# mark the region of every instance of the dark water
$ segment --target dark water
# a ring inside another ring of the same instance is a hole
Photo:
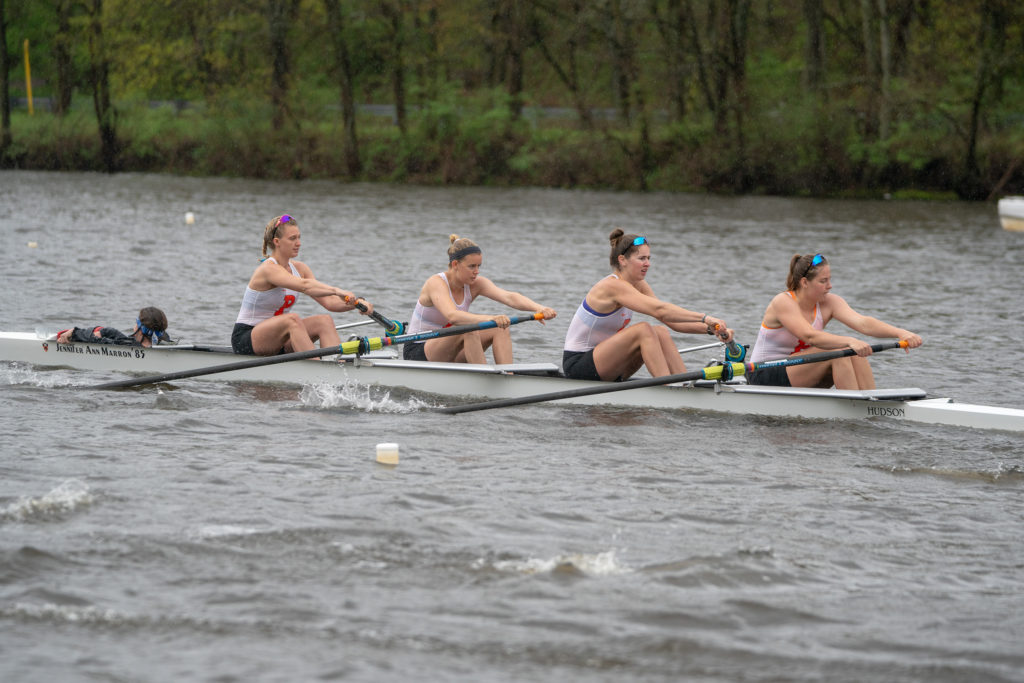
[[[532,406],[446,417],[420,409],[442,399],[349,386],[291,388],[193,381],[112,393],[78,389],[112,375],[3,365],[0,371],[0,679],[14,681],[464,680],[925,681],[1024,680],[1024,438],[1004,433],[886,422],[833,423],[630,409]],[[820,251],[831,259],[836,290],[857,308],[921,333],[926,346],[910,354],[880,354],[872,361],[881,386],[915,386],[970,402],[1024,407],[1024,351],[1021,347],[1024,235],[1002,231],[992,205],[795,200],[510,189],[422,188],[132,176],[0,172],[0,233],[11,259],[0,304],[3,330],[104,323],[128,329],[141,305],[160,305],[182,340],[225,343],[268,218],[287,211],[303,228],[302,255],[320,279],[367,296],[387,315],[406,319],[421,280],[443,267],[448,233],[459,233],[484,246],[484,274],[561,312],[556,322],[513,328],[518,360],[555,361],[573,309],[588,286],[607,271],[606,234],[617,225],[651,238],[655,262],[648,279],[661,297],[723,317],[750,343],[766,301],[782,287],[790,253]],[[374,462],[374,445],[385,440],[401,444],[401,464],[389,469]]]

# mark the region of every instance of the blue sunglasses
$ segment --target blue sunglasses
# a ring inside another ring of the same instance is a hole
[[[803,275],[800,277],[806,277],[808,273],[811,269],[821,265],[825,261],[825,257],[819,253],[814,256],[811,260],[809,264],[805,269]]]
[[[649,244],[647,238],[642,236],[637,236],[632,242],[632,246],[639,246],[643,244]]]
[[[139,329],[144,335],[152,340],[154,338],[159,341],[166,333],[162,331],[153,330],[142,324],[140,319],[137,318],[137,325]]]

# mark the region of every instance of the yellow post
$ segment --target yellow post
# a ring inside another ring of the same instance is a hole
[[[28,113],[33,116],[34,112],[31,79],[31,74],[29,56],[29,41],[26,37],[24,41],[25,73],[26,73],[26,87],[27,97]]]

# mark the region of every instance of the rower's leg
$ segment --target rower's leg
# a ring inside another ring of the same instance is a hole
[[[854,368],[851,357],[845,357],[832,360],[829,364],[831,368],[834,385],[837,389],[850,389],[854,390],[862,388]]]
[[[278,353],[283,349],[287,351],[305,351],[313,349],[314,345],[308,334],[301,318],[296,313],[287,313],[264,320],[257,324],[251,331],[251,340],[254,353],[258,355],[273,355]]]
[[[636,372],[644,364],[653,377],[669,375],[668,365],[653,327],[648,322],[641,322],[627,327],[597,345],[594,350],[594,363],[600,377],[605,380],[614,380],[620,377],[627,378]]]
[[[491,348],[495,364],[509,364],[513,363],[513,347],[509,329],[493,328],[479,332],[483,350]]]
[[[485,362],[482,348],[477,340],[475,344],[473,338],[478,332],[471,332],[462,335],[426,340],[424,350],[427,360],[435,362]],[[466,353],[467,342],[471,350]],[[478,358],[479,360],[467,359],[467,355],[471,358]]]
[[[851,383],[855,381],[851,373],[849,377],[844,376],[842,368],[837,369],[832,361],[799,365],[793,365],[786,368],[791,387],[813,387],[828,388],[834,384],[838,388],[857,388],[854,386],[840,386],[840,382]],[[822,351],[823,350],[816,347],[812,347],[797,355],[805,355]],[[846,357],[837,360],[848,360]]]
[[[315,342],[319,340],[321,349],[322,348],[340,345],[340,339],[332,317],[328,314],[320,314],[303,319],[303,324],[310,339]]]
[[[857,380],[858,388],[865,390],[876,389],[876,384],[868,358],[858,356],[854,356],[849,358],[852,362],[853,370]]]
[[[474,331],[457,336],[461,341],[461,348],[454,358],[454,362],[461,362],[478,364],[482,364],[486,363],[486,359],[480,331]]]
[[[673,340],[667,327],[661,326],[655,326],[654,329],[662,351],[668,366],[668,374],[678,374],[686,371],[686,367],[676,345]]]

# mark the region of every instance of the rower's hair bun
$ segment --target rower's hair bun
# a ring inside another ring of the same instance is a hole
[[[612,249],[616,247],[619,240],[624,234],[623,228],[616,228],[609,234],[609,238]]]

